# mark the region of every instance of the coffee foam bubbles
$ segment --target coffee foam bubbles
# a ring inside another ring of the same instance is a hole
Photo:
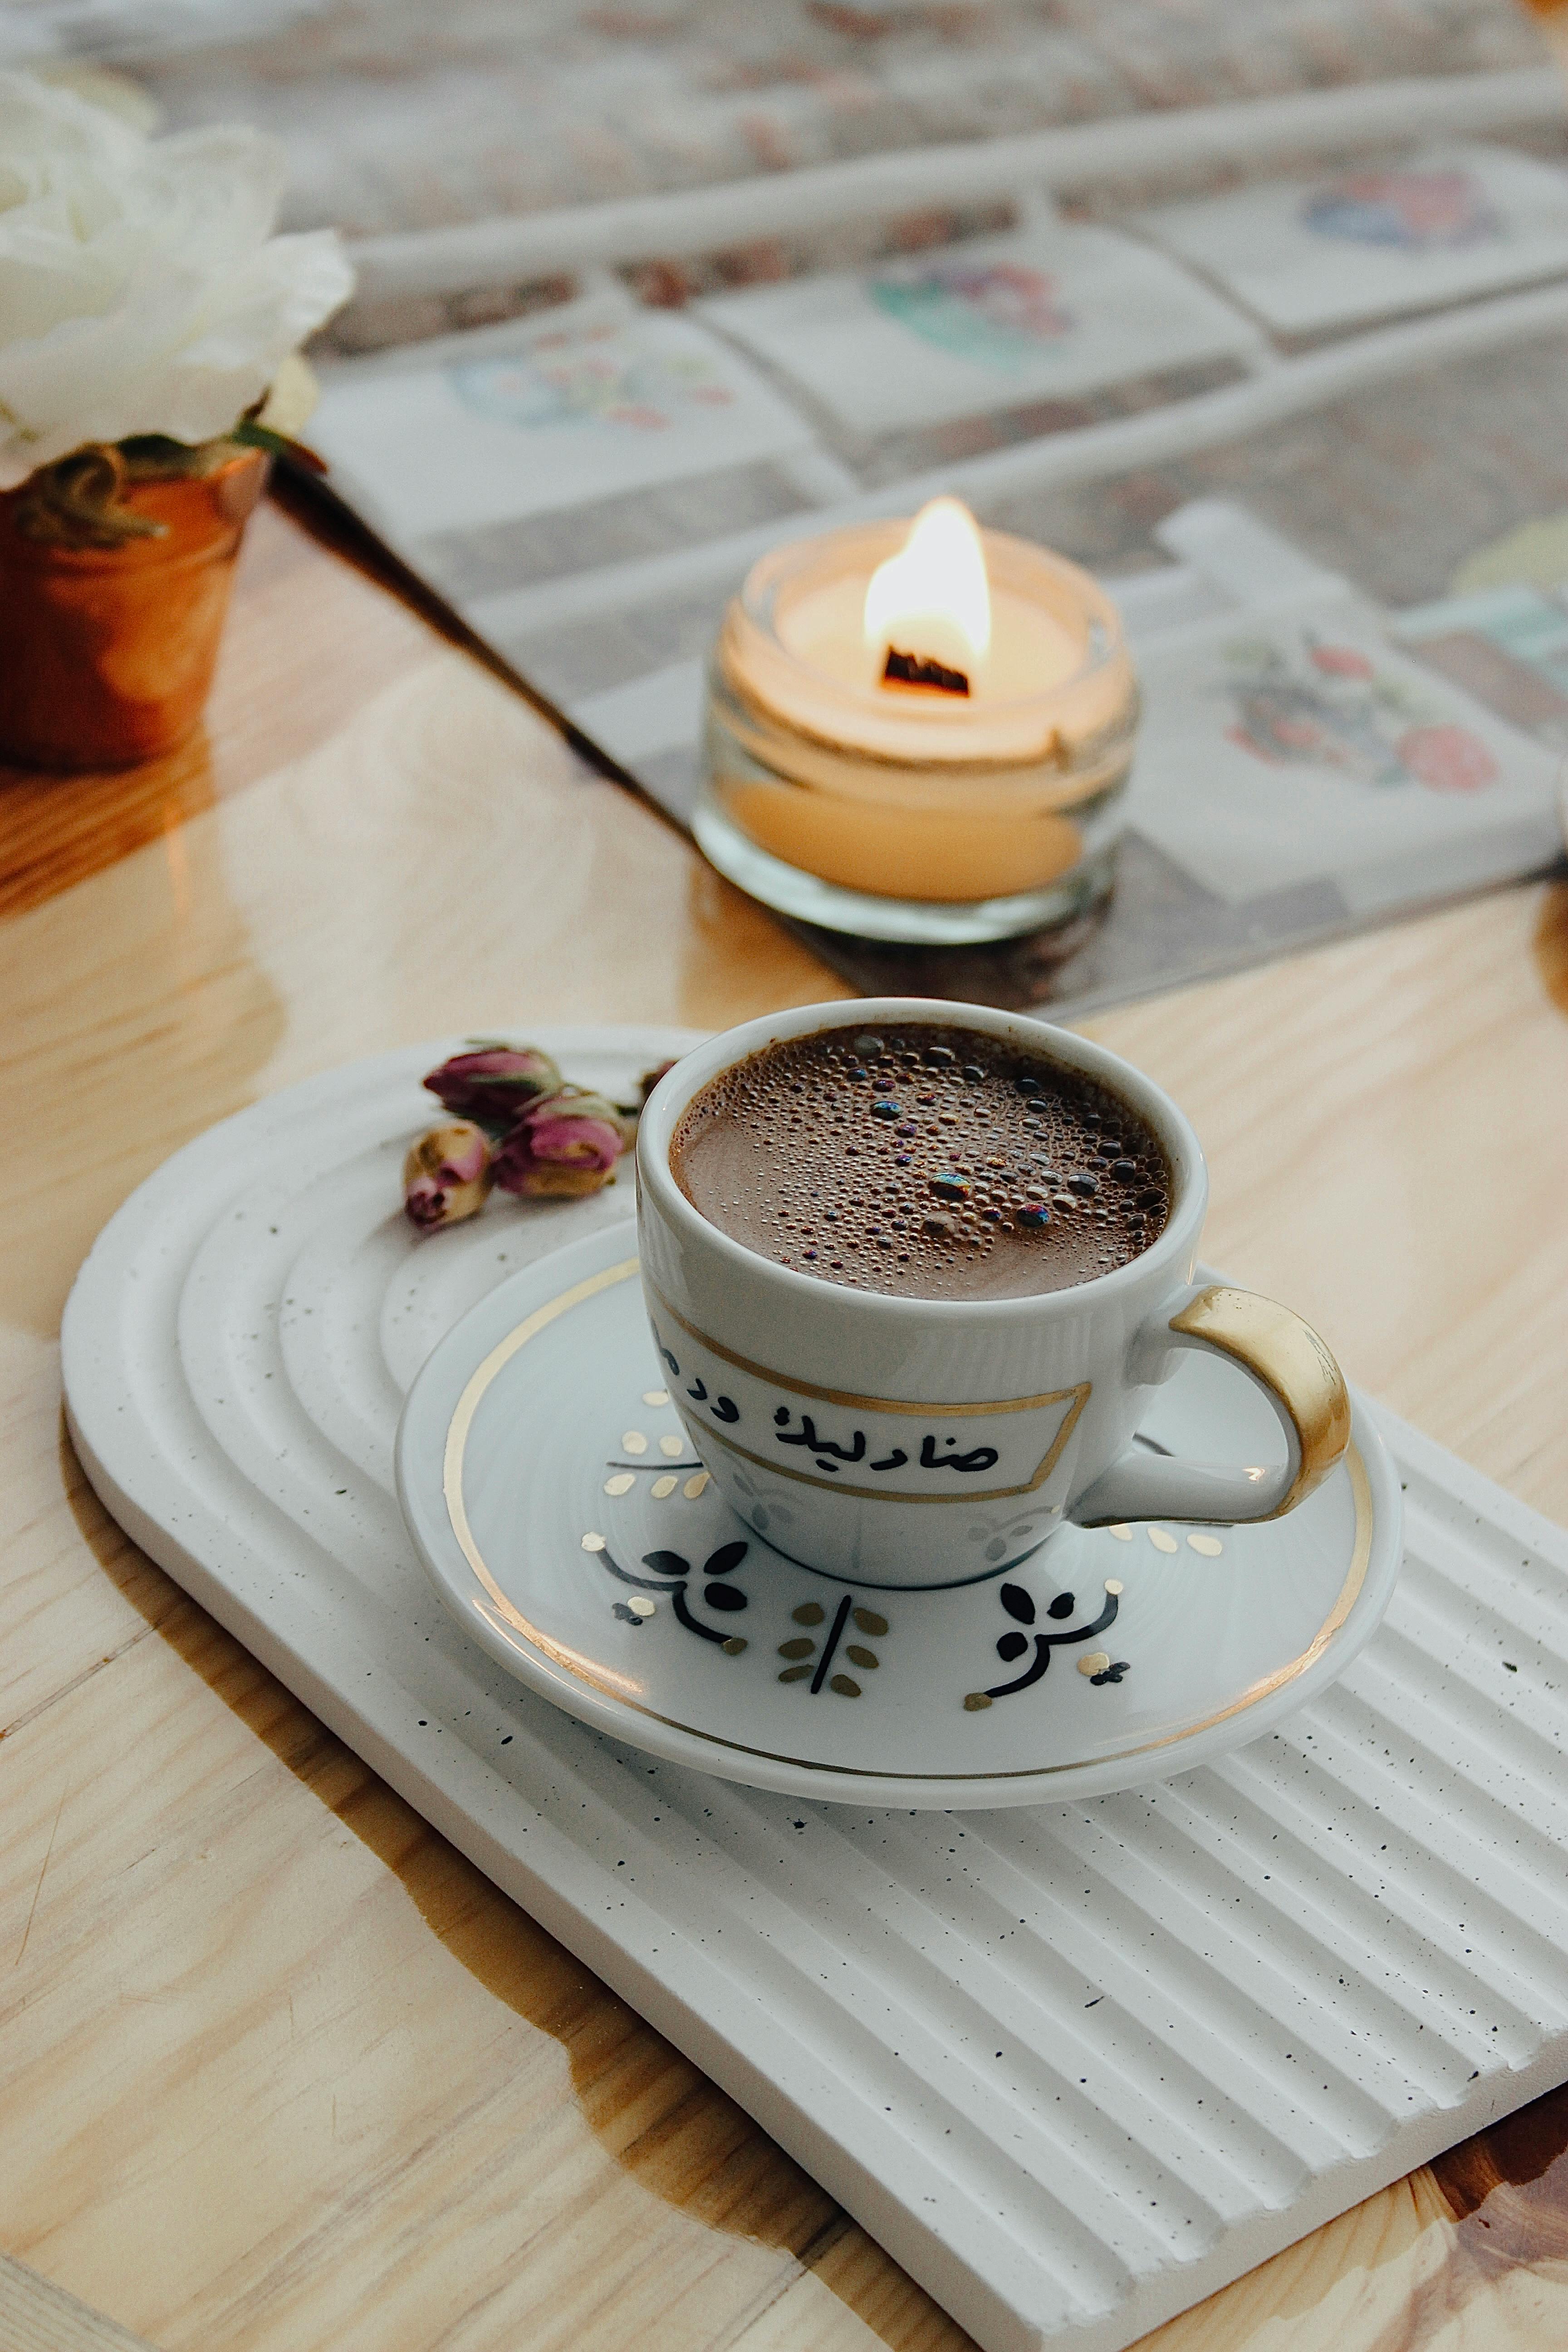
[[[756,1254],[832,1283],[896,1295],[961,1298],[1037,1295],[1087,1281],[1134,1258],[1164,1229],[1172,1183],[1163,1150],[1146,1122],[1112,1091],[1039,1054],[974,1030],[912,1023],[867,1032],[839,1027],[769,1046],[708,1084],[682,1114],[671,1142],[671,1170],[700,1214]]]

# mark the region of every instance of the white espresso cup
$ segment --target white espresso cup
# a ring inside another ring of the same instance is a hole
[[[1089,1527],[1148,1519],[1230,1524],[1279,1517],[1304,1498],[1337,1465],[1350,1438],[1350,1407],[1342,1374],[1322,1340],[1294,1313],[1253,1293],[1193,1281],[1208,1191],[1204,1159],[1189,1121],[1150,1079],[1102,1046],[1023,1015],[939,1001],[889,999],[812,1005],[764,1016],[725,1032],[680,1059],[656,1087],[641,1117],[637,1150],[642,1278],[651,1324],[674,1401],[698,1454],[741,1517],[769,1545],[802,1564],[858,1583],[894,1589],[953,1585],[994,1575],[1035,1550],[1067,1521]],[[950,1024],[1047,1057],[1110,1088],[1155,1132],[1171,1168],[1171,1211],[1163,1231],[1131,1262],[1058,1291],[1013,1297],[925,1298],[847,1287],[762,1257],[699,1213],[671,1172],[670,1144],[682,1114],[710,1080],[771,1044],[826,1031],[879,1032],[900,1023]],[[1188,1347],[1215,1351],[1263,1391],[1282,1425],[1284,1460],[1263,1465],[1175,1459],[1133,1444],[1148,1397]]]

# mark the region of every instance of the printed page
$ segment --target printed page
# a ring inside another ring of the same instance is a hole
[[[1262,340],[1236,310],[1164,257],[1109,229],[1053,224],[998,237],[975,239],[862,272],[813,277],[711,299],[696,307],[710,323],[775,366],[858,436],[977,415],[1030,402],[1073,396],[1119,382],[1206,361],[1258,357]]]
[[[1147,712],[1127,807],[1127,822],[1202,884],[1234,904],[1319,878],[1331,880],[1350,908],[1364,910],[1417,894],[1437,871],[1484,880],[1509,867],[1521,833],[1535,827],[1543,856],[1551,853],[1557,760],[1455,686],[1392,647],[1384,617],[1353,599],[1308,595],[1294,606],[1241,613],[1163,636],[1140,664]]]
[[[1472,144],[1431,151],[1415,157],[1362,163],[1318,177],[1263,183],[1220,196],[1145,211],[1135,221],[1141,231],[1207,275],[1270,327],[1298,335],[1445,303],[1568,271],[1568,170],[1499,146]]]
[[[331,370],[310,430],[311,443],[331,464],[334,481],[384,539],[458,605],[733,532],[798,510],[847,485],[837,468],[814,471],[811,427],[742,358],[693,319],[640,308],[620,295],[560,307],[537,319]]]

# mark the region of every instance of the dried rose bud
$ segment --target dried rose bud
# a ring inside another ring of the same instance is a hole
[[[479,1042],[473,1050],[452,1057],[426,1077],[424,1083],[456,1117],[479,1120],[498,1134],[503,1134],[532,1102],[561,1088],[563,1075],[552,1058],[540,1049]]]
[[[533,1197],[587,1194],[610,1181],[616,1161],[629,1142],[627,1123],[605,1096],[565,1086],[525,1113],[510,1132],[495,1156],[494,1180],[508,1191]]]
[[[640,1104],[645,1107],[653,1090],[667,1073],[676,1066],[676,1057],[671,1057],[645,1072],[638,1082]]]
[[[482,1129],[469,1120],[442,1124],[428,1130],[410,1150],[404,1165],[405,1211],[411,1223],[423,1233],[463,1221],[481,1209],[492,1182],[491,1142]]]

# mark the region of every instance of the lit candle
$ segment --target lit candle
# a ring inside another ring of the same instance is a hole
[[[857,525],[774,551],[758,564],[724,618],[711,674],[706,781],[694,824],[711,861],[758,897],[816,921],[887,938],[957,939],[999,936],[1073,912],[1109,884],[1110,808],[1125,779],[1137,719],[1137,688],[1113,604],[1086,572],[1029,542],[980,530],[958,501],[942,498],[908,524]]]

